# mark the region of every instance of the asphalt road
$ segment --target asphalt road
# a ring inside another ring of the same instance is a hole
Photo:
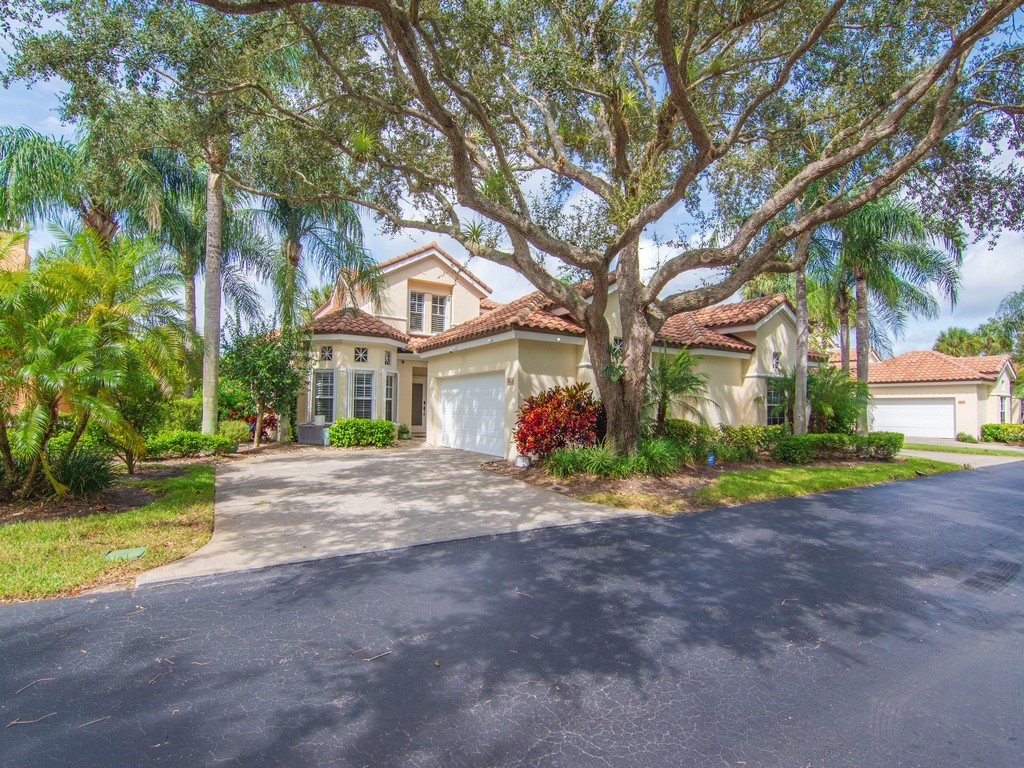
[[[1019,766],[1024,764],[1024,622],[1020,569],[1024,558],[1024,471],[1013,465],[668,519],[641,518],[463,541],[148,587],[127,593],[0,607],[0,728],[2,766],[581,766],[885,766]]]

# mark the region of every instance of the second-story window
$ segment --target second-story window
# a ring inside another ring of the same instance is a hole
[[[368,362],[368,348],[364,347],[355,347],[354,354],[355,362],[359,362],[364,363]]]
[[[424,329],[424,310],[425,296],[423,293],[411,292],[409,306],[409,332],[422,332]]]
[[[432,296],[431,332],[435,333],[439,333],[445,330],[446,325],[447,307],[447,296]]]

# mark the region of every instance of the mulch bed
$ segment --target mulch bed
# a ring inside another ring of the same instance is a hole
[[[128,511],[146,505],[156,498],[154,494],[141,487],[123,483],[128,479],[126,475],[110,488],[87,499],[70,497],[58,499],[52,498],[20,502],[0,502],[0,525],[33,520],[49,520],[81,517],[101,513],[115,513]],[[148,481],[183,474],[185,469],[164,467],[139,468],[132,480]]]

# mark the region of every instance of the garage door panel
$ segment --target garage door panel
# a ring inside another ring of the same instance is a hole
[[[894,431],[912,437],[955,438],[956,433],[955,414],[955,400],[951,398],[887,398],[875,400],[871,407],[871,427],[873,431]]]
[[[439,410],[438,417],[440,445],[495,456],[505,456],[505,402],[506,398],[505,377],[503,373],[496,373],[444,379],[439,380]]]

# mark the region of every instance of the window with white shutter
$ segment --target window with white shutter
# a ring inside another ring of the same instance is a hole
[[[431,333],[439,333],[444,331],[446,327],[447,311],[447,296],[432,296]]]
[[[330,370],[322,371],[318,370],[313,372],[313,382],[314,416],[324,416],[326,423],[332,423],[334,419],[335,390],[334,371]]]
[[[424,316],[425,294],[417,292],[410,292],[409,315],[409,332],[422,332],[424,329]]]
[[[373,406],[374,372],[356,371],[353,376],[353,418],[373,419]]]

